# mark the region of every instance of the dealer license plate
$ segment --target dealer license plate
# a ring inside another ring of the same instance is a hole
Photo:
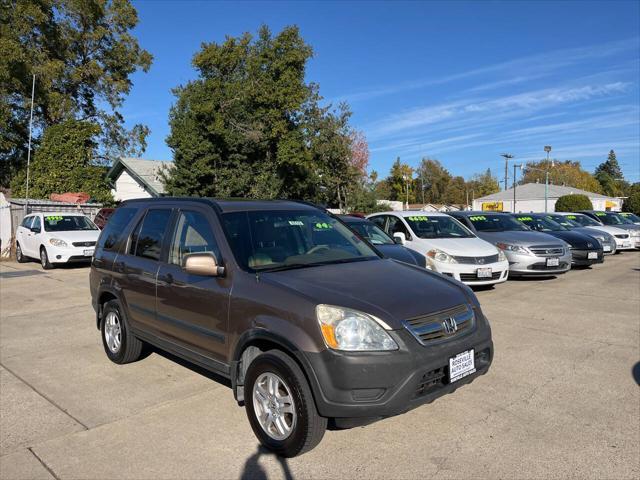
[[[588,259],[597,259],[598,257],[598,253],[596,252],[588,252]]]
[[[474,350],[472,349],[461,353],[449,359],[449,382],[452,383],[476,372],[474,354]]]
[[[555,266],[559,266],[559,259],[557,258],[548,258],[546,261],[546,265],[549,267]]]
[[[625,247],[631,247],[631,243],[629,242],[623,242],[622,246]]]
[[[477,277],[480,278],[491,278],[492,276],[492,268],[478,268],[477,271]]]
[[[607,245],[603,246],[603,251],[606,252],[610,252],[611,250],[611,246]]]
[[[94,249],[85,249],[83,252],[84,256],[92,256],[94,252]]]

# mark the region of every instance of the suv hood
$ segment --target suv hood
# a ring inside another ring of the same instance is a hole
[[[534,231],[521,231],[513,230],[515,231],[493,232],[478,232],[478,236],[487,241],[493,244],[500,242],[524,246],[558,244],[562,244],[563,242],[545,233]]]
[[[409,318],[430,314],[462,304],[471,304],[471,299],[466,294],[463,286],[422,268],[402,264],[394,260],[382,259],[341,264],[327,265],[284,271],[260,274],[260,279],[302,294],[315,304],[327,304],[355,309],[378,317],[384,321],[393,329],[403,328],[402,321]]]

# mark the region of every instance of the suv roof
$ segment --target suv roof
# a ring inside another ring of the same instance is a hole
[[[272,200],[240,199],[223,199],[192,197],[156,197],[158,198],[137,199],[127,200],[121,204],[167,202],[194,202],[203,203],[213,207],[222,213],[245,211],[276,210],[304,210],[319,209],[324,210],[323,207],[317,206],[308,202],[293,200],[282,200],[278,199]]]

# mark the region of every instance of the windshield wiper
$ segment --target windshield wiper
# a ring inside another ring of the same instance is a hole
[[[297,269],[316,266],[321,264],[315,263],[290,263],[292,264],[287,264],[274,267],[256,270],[256,273],[261,273],[274,272],[288,270]]]

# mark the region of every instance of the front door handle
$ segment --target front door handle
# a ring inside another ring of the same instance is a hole
[[[172,284],[174,280],[174,278],[172,274],[170,273],[167,274],[162,276],[158,278],[159,281],[168,284]]]

